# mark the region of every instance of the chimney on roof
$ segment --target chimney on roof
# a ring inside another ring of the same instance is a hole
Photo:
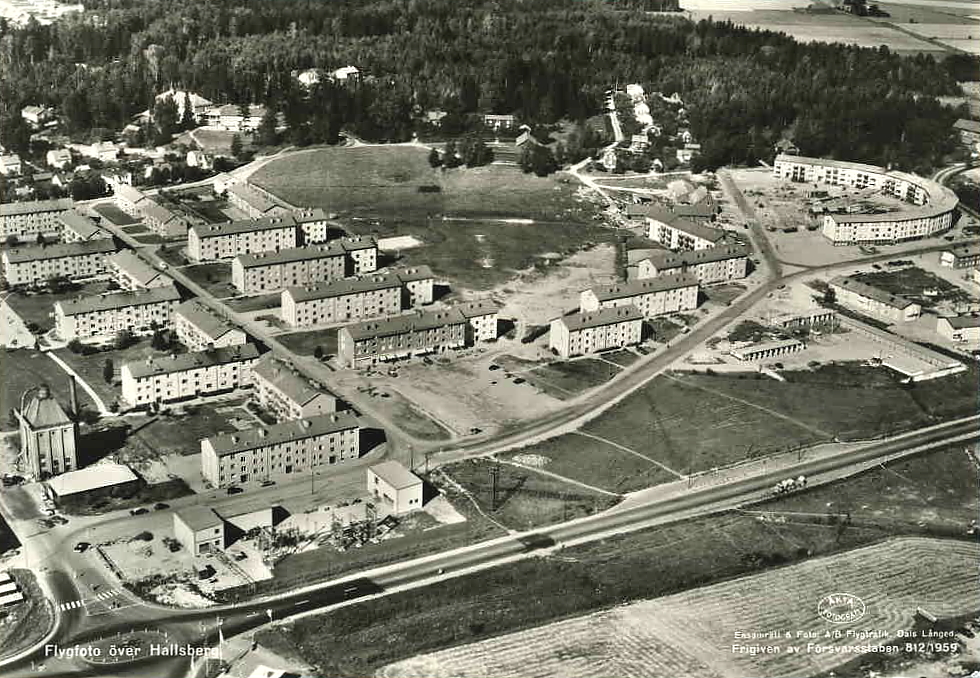
[[[77,419],[79,414],[77,395],[77,385],[74,375],[69,375],[69,382],[70,406],[70,413],[72,417]]]

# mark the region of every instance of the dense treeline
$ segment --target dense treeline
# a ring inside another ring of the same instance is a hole
[[[562,118],[581,120],[600,112],[604,90],[617,83],[641,82],[649,91],[679,92],[688,105],[693,134],[704,144],[704,163],[749,162],[771,155],[772,143],[789,129],[805,153],[833,155],[918,169],[936,162],[950,149],[949,124],[955,115],[937,105],[933,97],[957,93],[955,77],[968,67],[961,58],[944,63],[927,56],[901,57],[890,52],[833,45],[799,44],[784,36],[743,29],[729,23],[693,22],[670,14],[644,15],[644,2],[629,0],[333,0],[219,0],[196,4],[180,0],[86,0],[87,12],[45,28],[36,24],[15,30],[0,21],[0,124],[7,123],[4,139],[17,138],[14,112],[29,102],[56,106],[70,133],[96,135],[118,130],[137,112],[148,108],[154,93],[173,85],[196,91],[215,101],[268,103],[285,115],[295,142],[332,141],[344,126],[369,139],[398,140],[410,137],[420,111],[439,108],[459,117],[476,111],[517,114],[523,121],[546,124]],[[290,72],[311,67],[331,69],[353,63],[368,76],[355,88],[323,83],[306,96]]]

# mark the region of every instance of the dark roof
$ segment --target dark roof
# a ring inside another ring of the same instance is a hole
[[[204,238],[267,230],[278,229],[296,228],[297,224],[295,218],[290,215],[274,216],[212,224],[196,224],[190,230],[194,231],[200,238]]]
[[[158,287],[133,291],[126,291],[96,296],[83,297],[74,301],[58,301],[55,305],[60,308],[63,315],[69,316],[98,311],[103,311],[140,305],[179,301],[181,296],[173,285]]]
[[[135,378],[178,372],[230,363],[258,359],[258,349],[252,344],[244,344],[205,351],[182,354],[156,359],[151,358],[146,361],[125,363],[124,367],[128,368],[131,375]]]
[[[455,309],[444,311],[420,312],[378,320],[370,320],[343,327],[340,331],[346,331],[354,340],[358,340],[403,334],[457,324],[463,324],[467,321],[460,311]]]
[[[434,277],[431,269],[425,265],[419,265],[411,267],[395,269],[390,270],[402,283],[412,282],[430,279]]]
[[[261,378],[271,383],[291,400],[299,405],[304,405],[319,395],[333,396],[313,387],[308,380],[296,372],[292,368],[269,353],[261,358],[252,368],[252,374]]]
[[[665,207],[660,205],[649,203],[651,204],[631,204],[627,206],[626,211],[627,216],[631,217],[638,216],[647,217],[667,223],[672,222],[676,217],[672,211]]]
[[[606,308],[591,312],[581,312],[559,318],[569,331],[577,331],[589,328],[602,326],[643,319],[643,314],[633,305]]]
[[[679,274],[670,274],[653,278],[641,279],[627,282],[596,286],[591,290],[600,301],[631,297],[661,291],[694,286],[698,286],[699,282],[696,276],[686,272]]]
[[[974,314],[970,314],[941,318],[946,321],[955,329],[963,329],[980,327],[980,314],[972,313]]]
[[[359,427],[357,416],[349,411],[345,411],[283,422],[269,426],[260,426],[242,431],[210,437],[207,440],[218,456],[223,456],[275,444],[291,441],[295,441]]]
[[[901,296],[892,294],[886,291],[850,277],[839,276],[832,279],[830,284],[853,292],[861,296],[871,299],[900,310],[911,306],[914,302]]]
[[[736,258],[746,257],[748,253],[746,247],[742,245],[722,245],[699,250],[677,252],[663,251],[656,251],[647,258],[658,270],[670,269]]]
[[[283,293],[288,295],[297,303],[314,300],[355,294],[393,288],[401,288],[402,282],[395,274],[374,274],[358,277],[320,282],[314,285],[290,287]]]
[[[321,208],[308,208],[294,211],[291,213],[298,223],[304,223],[314,221],[324,221],[328,218],[326,212]]]
[[[955,245],[943,251],[943,253],[952,253],[956,258],[980,256],[980,241],[974,241],[976,242],[960,243]]]
[[[63,258],[75,256],[85,256],[100,253],[104,254],[116,251],[116,246],[112,238],[102,238],[94,240],[38,246],[20,247],[4,251],[5,258],[12,263],[19,263],[39,260]]]
[[[500,309],[499,305],[488,299],[482,299],[456,304],[453,308],[457,310],[467,319],[477,317],[498,313]]]
[[[210,339],[215,340],[235,329],[229,322],[214,315],[209,308],[197,299],[189,299],[176,307],[175,313],[180,315],[201,332],[207,335]]]
[[[980,134],[980,122],[974,120],[960,119],[954,123],[953,128],[957,130],[971,132]]]
[[[72,424],[72,420],[51,393],[47,386],[42,385],[28,401],[22,414],[32,427],[36,429]]]
[[[0,204],[0,216],[6,216],[54,211],[66,211],[71,209],[73,204],[71,199],[61,199],[8,203]]]
[[[244,268],[250,268],[290,263],[298,261],[313,260],[338,256],[344,256],[345,250],[340,241],[336,240],[325,244],[283,249],[278,251],[260,252],[238,255],[235,260]]]

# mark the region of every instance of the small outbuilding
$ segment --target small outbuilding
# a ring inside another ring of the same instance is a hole
[[[367,468],[367,479],[368,489],[372,496],[382,504],[379,508],[379,514],[385,511],[396,515],[410,512],[421,508],[423,499],[423,480],[396,461],[387,461]]]

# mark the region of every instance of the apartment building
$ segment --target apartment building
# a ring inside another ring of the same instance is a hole
[[[397,276],[387,273],[331,281],[309,286],[288,288],[281,293],[281,320],[294,327],[317,325],[343,322],[355,319],[397,314],[402,310],[402,283]]]
[[[153,197],[149,197],[141,204],[141,213],[143,217],[143,222],[151,231],[163,237],[182,237],[186,235],[190,227],[196,222],[203,223],[203,220],[193,219],[188,215],[177,211],[162,201]]]
[[[630,205],[626,211],[628,218],[646,221],[649,238],[673,250],[697,250],[710,248],[719,245],[725,237],[725,231],[703,225],[700,221],[679,215],[676,211],[692,207],[678,204],[673,210],[659,205],[649,204],[647,205]],[[704,209],[713,217],[714,208],[708,204]]]
[[[980,265],[980,242],[974,242],[970,243],[963,243],[955,245],[941,252],[939,262],[941,266],[955,268],[968,268]]]
[[[958,343],[967,343],[974,347],[980,346],[980,314],[973,313],[949,317],[940,317],[937,322],[936,332],[950,341]]]
[[[247,339],[245,332],[213,314],[211,310],[197,299],[190,299],[175,307],[172,323],[178,340],[191,351],[198,351],[244,345]]]
[[[142,290],[121,292],[99,296],[83,297],[73,301],[60,301],[55,303],[55,327],[57,335],[66,342],[75,339],[100,339],[114,337],[120,330],[127,329],[137,336],[152,334],[154,327],[168,327],[171,323],[174,312],[180,300],[179,292],[172,286],[158,287]]]
[[[59,218],[60,236],[62,242],[67,243],[83,242],[91,240],[106,239],[111,239],[112,235],[97,225],[95,221],[73,210],[61,214]]]
[[[72,200],[63,199],[8,203],[0,204],[0,238],[4,239],[12,235],[19,238],[34,237],[39,233],[46,234],[54,234],[60,231],[60,216],[72,210]]]
[[[491,300],[485,299],[461,303],[454,306],[454,309],[459,311],[467,321],[465,336],[467,345],[471,345],[478,342],[484,342],[495,341],[498,337],[499,306]]]
[[[466,346],[467,320],[457,308],[446,311],[417,312],[410,314],[377,320],[371,320],[343,327],[338,334],[338,360],[343,366],[356,367],[379,362]]]
[[[257,294],[282,290],[288,287],[309,285],[343,278],[349,275],[373,272],[376,268],[377,254],[377,243],[373,237],[345,237],[328,243],[285,249],[275,252],[258,252],[251,254],[240,254],[232,261],[232,281],[237,290],[245,294]]]
[[[393,269],[392,273],[398,278],[402,286],[402,303],[405,308],[411,308],[432,303],[434,299],[434,276],[429,266],[422,265],[412,267]]]
[[[9,285],[13,286],[39,284],[55,277],[79,278],[96,275],[106,271],[106,256],[115,251],[116,247],[112,239],[100,239],[90,241],[48,245],[20,247],[4,250],[0,256],[3,267],[3,274]]]
[[[301,242],[305,245],[327,242],[328,237],[329,228],[327,214],[323,209],[317,208],[308,208],[294,211],[291,214],[296,221],[300,230]]]
[[[131,291],[135,290],[171,286],[173,282],[171,278],[146,263],[131,250],[126,249],[109,255],[106,259],[107,269],[123,290]]]
[[[146,204],[147,198],[141,191],[129,185],[122,184],[120,185],[115,185],[113,191],[113,199],[119,209],[133,217],[141,217],[143,206]]]
[[[193,225],[188,231],[187,253],[190,259],[197,262],[227,259],[231,259],[239,255],[257,252],[270,252],[297,247],[297,223],[293,217],[286,215],[214,224]]]
[[[258,219],[279,216],[284,216],[289,213],[288,209],[274,201],[267,193],[246,182],[241,182],[230,186],[227,190],[227,198],[230,204],[244,213],[251,219]]]
[[[246,132],[253,132],[258,129],[266,112],[265,106],[253,104],[243,107],[236,104],[224,104],[210,107],[198,114],[203,116],[208,127],[227,131]]]
[[[245,344],[183,354],[177,354],[163,358],[150,358],[145,361],[125,363],[121,369],[122,383],[122,398],[133,408],[211,395],[251,386],[251,366],[258,360],[259,354],[254,344]]]
[[[338,410],[337,398],[295,371],[291,366],[276,358],[271,353],[261,357],[253,367],[251,372],[254,389],[254,396],[261,406],[281,419],[297,419],[332,413]]]
[[[699,285],[697,277],[690,273],[679,273],[632,281],[598,286],[580,293],[580,311],[585,312],[593,312],[603,308],[632,305],[639,309],[645,318],[650,318],[660,315],[694,309],[697,305]]]
[[[836,302],[840,305],[879,319],[894,323],[911,321],[917,319],[921,314],[921,306],[910,300],[865,283],[853,278],[840,276],[831,280],[829,284],[836,296]]]
[[[201,441],[202,476],[216,488],[282,475],[303,474],[357,459],[360,453],[360,427],[356,416],[349,412],[338,412],[284,422],[270,426],[261,426],[243,431],[211,437]]]
[[[549,334],[549,347],[565,359],[576,355],[584,355],[610,348],[618,348],[641,343],[643,315],[635,306],[626,305],[604,308],[591,312],[581,312],[555,319],[551,322]]]
[[[741,245],[721,245],[705,249],[680,251],[676,253],[667,251],[656,252],[646,259],[640,261],[638,265],[638,275],[640,279],[657,277],[661,275],[688,272],[694,274],[701,285],[726,282],[744,278],[747,274],[748,255],[746,247]]]

